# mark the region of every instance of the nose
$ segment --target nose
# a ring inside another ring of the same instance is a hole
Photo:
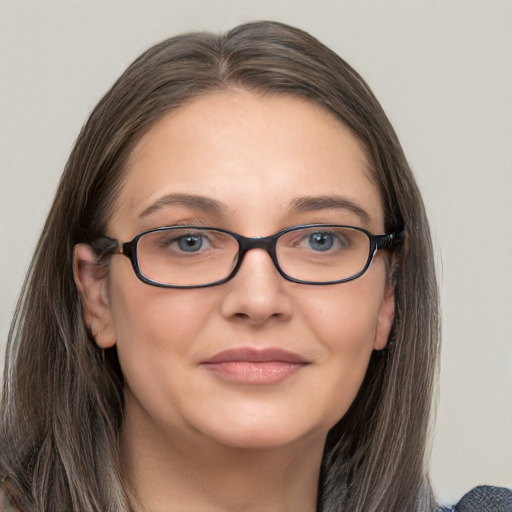
[[[261,325],[271,320],[285,320],[290,317],[292,310],[292,301],[286,289],[290,284],[280,275],[267,251],[263,249],[256,248],[246,252],[237,274],[229,281],[223,285],[228,289],[222,304],[222,313],[226,318],[243,320],[255,326]]]

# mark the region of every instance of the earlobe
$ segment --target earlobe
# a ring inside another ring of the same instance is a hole
[[[83,302],[83,314],[85,322],[96,342],[102,348],[108,348],[114,346],[116,341],[115,331],[113,325],[112,318],[106,285],[106,279],[105,270],[102,265],[98,264],[96,255],[91,247],[86,244],[77,244],[74,249],[73,267],[74,279]]]
[[[373,348],[376,350],[382,350],[386,347],[393,324],[395,311],[395,302],[394,289],[391,283],[388,283],[381,303],[379,309],[377,321],[377,325]]]

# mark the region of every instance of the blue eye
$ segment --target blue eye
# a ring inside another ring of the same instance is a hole
[[[309,244],[312,249],[316,251],[321,251],[319,252],[327,251],[333,247],[334,243],[334,238],[332,234],[323,232],[316,232],[309,235]]]
[[[203,244],[203,235],[189,235],[181,237],[176,241],[180,249],[185,252],[197,252],[202,248]]]

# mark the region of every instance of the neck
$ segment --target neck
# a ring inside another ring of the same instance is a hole
[[[239,448],[227,446],[202,437],[196,433],[191,435],[183,432],[163,432],[150,422],[145,422],[144,426],[128,413],[125,418],[121,436],[121,462],[134,510],[138,512],[194,512],[201,510],[212,512],[227,512],[271,510],[275,512],[293,511],[298,512],[315,512],[316,506],[318,482],[324,439],[304,439],[284,446],[268,448]]]

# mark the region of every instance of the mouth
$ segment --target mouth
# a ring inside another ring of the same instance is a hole
[[[311,362],[296,353],[274,348],[265,349],[237,348],[219,352],[201,364],[207,370],[224,379],[242,384],[263,385],[276,384],[295,374]]]

